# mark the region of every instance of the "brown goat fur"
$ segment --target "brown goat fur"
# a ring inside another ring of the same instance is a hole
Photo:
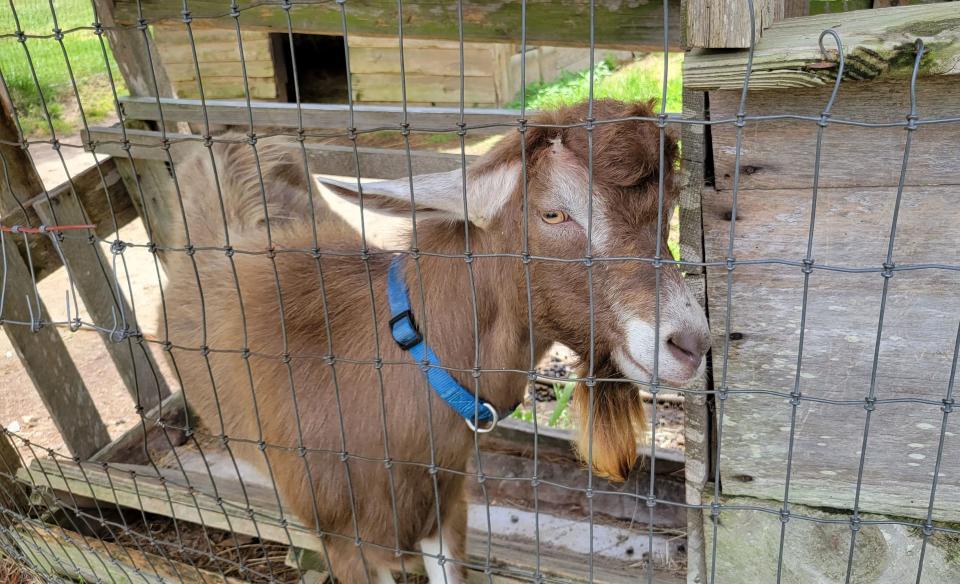
[[[231,452],[273,476],[285,505],[306,523],[323,531],[333,574],[342,582],[364,582],[375,567],[400,567],[393,548],[409,551],[442,528],[444,557],[464,559],[466,513],[462,474],[474,452],[474,435],[462,418],[435,394],[410,356],[394,343],[387,324],[391,317],[386,296],[387,253],[359,254],[357,241],[317,198],[319,254],[315,254],[308,196],[318,190],[306,182],[302,164],[262,146],[263,193],[248,144],[214,146],[234,253],[208,249],[170,256],[165,329],[174,348],[170,353],[190,405],[207,433],[228,436]],[[502,410],[523,400],[533,345],[537,358],[555,342],[565,343],[587,361],[591,348],[588,279],[592,277],[595,377],[623,378],[624,341],[638,317],[654,323],[655,270],[648,261],[594,261],[591,276],[581,260],[588,249],[583,210],[569,202],[587,198],[588,141],[586,129],[530,127],[525,131],[529,255],[569,261],[533,260],[528,264],[533,314],[528,314],[527,278],[522,258],[524,209],[519,132],[510,135],[468,170],[467,178],[471,223],[463,222],[461,194],[430,190],[450,177],[429,181],[418,195],[417,246],[422,256],[405,259],[404,272],[415,319],[442,363],[458,382]],[[631,120],[597,125],[593,131],[593,256],[654,256],[657,244],[659,129],[650,122]],[[644,420],[637,390],[630,384],[605,381],[594,386],[592,461],[599,474],[624,479],[636,456],[636,429]],[[216,189],[202,187],[184,198],[195,246],[225,246]],[[701,310],[691,303],[677,268],[664,265],[660,277],[664,320],[706,336]],[[364,186],[363,207],[410,216],[410,207],[384,187]],[[667,213],[673,203],[674,140],[667,135],[664,145],[664,208],[660,249],[666,251]],[[650,105],[600,100],[593,105],[596,120],[651,115]],[[563,126],[586,121],[585,104],[541,115],[535,122]],[[181,171],[184,184],[207,185],[210,160],[198,158]],[[661,350],[661,380],[683,384],[695,374],[665,359]],[[563,208],[573,219],[557,226],[540,220],[544,210]],[[581,384],[574,399],[581,412],[590,411],[589,391]],[[330,184],[327,196],[356,198],[350,187]],[[267,251],[263,199],[269,212],[273,250]],[[466,228],[472,257],[464,262]],[[355,546],[355,537],[373,545]]]

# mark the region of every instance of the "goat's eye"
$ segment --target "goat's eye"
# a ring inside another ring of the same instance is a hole
[[[551,224],[559,224],[570,220],[569,216],[565,212],[558,210],[546,210],[540,212],[541,219],[546,223]]]

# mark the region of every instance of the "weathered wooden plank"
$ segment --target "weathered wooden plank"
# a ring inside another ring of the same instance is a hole
[[[405,78],[406,82],[406,96],[409,101],[421,103],[452,104],[460,103],[461,95],[461,78],[456,76],[422,75],[407,74]],[[354,99],[358,101],[377,102],[402,102],[401,76],[397,74],[352,75],[352,87]],[[465,104],[474,107],[497,104],[497,98],[492,77],[464,77],[463,82],[463,97]]]
[[[21,506],[27,502],[27,493],[22,484],[16,481],[16,473],[22,466],[22,461],[16,450],[11,438],[7,435],[5,429],[0,429],[0,509],[9,509],[20,514],[22,510]],[[0,517],[0,526],[5,521]]]
[[[751,40],[751,26],[750,3],[740,0],[686,0],[684,9],[686,26],[685,48],[749,48]],[[774,21],[775,12],[782,14],[782,0],[753,0],[755,39],[759,40],[764,32]]]
[[[212,99],[227,98],[239,98],[249,94],[251,99],[275,99],[278,94],[275,76],[265,77],[248,77],[245,84],[242,76],[234,77],[219,77],[203,78],[203,86],[204,96]],[[176,85],[178,94],[186,98],[197,99],[200,93],[196,80],[178,81]]]
[[[945,3],[875,10],[862,10],[840,14],[828,14],[804,18],[786,19],[771,26],[757,44],[754,54],[750,86],[752,90],[779,88],[817,87],[832,84],[837,74],[837,50],[829,41],[825,41],[827,59],[820,51],[818,40],[823,30],[833,27],[842,38],[846,59],[844,78],[854,80],[909,79],[913,69],[916,39],[923,39],[927,51],[920,67],[920,75],[960,75],[960,21],[955,3]],[[746,68],[747,51],[693,51],[684,61],[684,85],[688,90],[741,89]]]
[[[32,256],[22,256],[16,240],[45,239],[45,235],[23,236],[6,233],[0,242],[0,265],[4,302],[0,309],[0,326],[7,335],[19,359],[29,376],[68,448],[76,456],[85,458],[109,442],[109,436],[92,399],[56,328],[48,324],[33,331],[33,323],[53,319],[35,289]],[[15,201],[23,202],[26,193],[35,194],[43,191],[42,183],[26,150],[2,146],[3,170],[7,179],[0,182],[0,208],[24,210]],[[0,140],[17,143],[19,137],[8,102],[0,98]],[[8,190],[7,180],[14,191]]]
[[[197,60],[203,65],[221,62],[240,62],[240,53],[235,39],[231,42],[225,42],[211,43],[196,41]],[[158,42],[165,66],[169,69],[170,65],[194,65],[194,55],[188,40],[181,44],[161,44],[158,37]],[[271,42],[266,40],[260,40],[253,42],[248,42],[245,38],[243,48],[243,59],[250,62],[263,61],[272,59]]]
[[[722,510],[717,524],[715,582],[774,582],[779,579],[784,582],[827,584],[846,581],[851,538],[850,514],[792,504],[790,511],[817,521],[794,517],[786,525],[781,563],[779,542],[782,523],[777,513],[782,505],[779,501],[723,496],[721,505],[749,507],[753,510]],[[852,561],[850,582],[885,584],[916,582],[924,584],[952,584],[958,581],[955,559],[955,535],[938,531],[924,545],[922,528],[887,523],[902,518],[863,514]],[[713,547],[713,525],[707,520],[705,527],[708,549]],[[917,579],[922,555],[923,559],[922,579]]]
[[[353,147],[319,144],[306,144],[309,168],[312,173],[346,176],[356,176],[356,161]],[[402,149],[359,148],[361,175],[366,178],[393,179],[407,176],[407,153]],[[127,130],[132,144],[130,151],[143,180],[144,173],[139,168],[145,164],[161,163],[166,160],[166,154],[159,148],[161,137],[158,132]],[[452,170],[460,167],[461,159],[459,154],[413,151],[411,155],[414,173],[419,174]],[[202,152],[204,148],[197,136],[190,137],[177,134],[167,134],[173,143],[169,149],[175,164]],[[94,141],[96,150],[107,154],[126,155],[121,145],[114,142],[119,138],[119,130],[112,128],[91,128],[89,134],[84,134]],[[160,174],[152,177],[160,181],[166,180],[172,189],[173,180]],[[171,216],[166,219],[172,224],[181,225],[180,217]],[[127,160],[117,159],[122,169],[128,165]],[[291,140],[289,147],[299,149],[299,144]],[[467,156],[467,162],[474,160],[474,156]],[[176,193],[171,191],[169,196],[176,198]],[[154,203],[159,205],[162,200],[158,199]],[[136,189],[131,183],[127,188]]]
[[[624,3],[617,0],[600,0],[595,2],[595,26],[597,47],[662,48],[663,26],[663,5],[659,3]],[[589,16],[591,3],[586,1],[534,0],[527,2],[527,42],[550,45],[588,46],[589,41]],[[464,38],[473,41],[520,42],[520,3],[487,0],[473,0],[462,5]],[[457,6],[438,0],[430,0],[404,6],[404,35],[413,38],[458,40]],[[351,35],[396,36],[396,4],[388,0],[357,0],[345,5],[348,31]],[[334,35],[342,34],[340,5],[324,3],[298,4],[290,12],[294,32]],[[241,28],[252,31],[287,32],[286,14],[280,7],[280,0],[246,0],[239,3]],[[139,7],[148,22],[181,22],[181,8],[162,0],[117,0],[116,7],[119,21],[128,27],[136,24]],[[227,17],[229,7],[216,0],[194,0],[189,6],[195,22],[210,26],[233,27],[233,20]],[[671,0],[670,36],[675,46],[679,35],[679,0]]]
[[[110,45],[112,52],[128,90],[133,95],[150,95],[166,97],[174,97],[173,87],[166,75],[157,47],[149,38],[149,30],[141,31],[134,27],[120,27],[115,17],[118,13],[113,0],[93,0],[96,20],[102,25]]]
[[[225,78],[234,78],[242,84],[244,64],[246,68],[247,74],[250,79],[272,77],[274,73],[274,63],[269,58],[255,60],[247,58],[243,62],[236,60],[200,61],[200,75],[205,87],[208,81],[218,82]],[[165,66],[168,75],[173,82],[193,81],[197,80],[195,64],[192,62],[179,64],[170,63]]]
[[[281,543],[289,543],[286,531],[281,523],[275,496],[271,490],[249,483],[244,487],[254,513],[248,516],[246,500],[238,482],[234,479],[216,480],[217,493],[223,498],[223,507],[218,505],[208,476],[188,472],[184,473],[170,469],[161,469],[161,475],[149,466],[115,464],[105,471],[100,464],[84,463],[82,469],[75,463],[35,459],[29,469],[21,469],[17,476],[26,483],[47,486],[56,490],[68,491],[78,496],[93,498],[119,505],[210,527]],[[322,546],[318,537],[298,519],[288,514],[290,536],[295,546],[320,551]],[[191,494],[191,484],[196,490],[196,496]]]
[[[21,257],[12,237],[3,237],[3,261],[6,300],[2,316],[6,321],[1,325],[71,454],[84,459],[109,443],[109,435],[92,399],[56,328],[48,324],[33,333],[29,325],[11,322],[30,322],[30,316],[26,302],[36,305],[33,278],[26,263]],[[50,314],[42,303],[32,308],[36,319],[50,319]],[[23,392],[29,388],[18,388]]]
[[[681,141],[682,145],[680,173],[679,219],[680,223],[680,256],[683,261],[696,262],[703,262],[703,242],[701,208],[701,194],[704,184],[705,126],[696,124],[684,124],[681,130]],[[683,116],[689,119],[705,119],[706,93],[689,91],[683,95]],[[686,265],[681,269],[688,274],[701,274],[704,270],[702,266],[694,265]]]
[[[109,159],[100,161],[100,172],[95,166],[73,176],[74,190],[68,182],[48,190],[46,194],[40,193],[24,202],[23,209],[16,207],[11,212],[4,215],[2,222],[4,226],[21,225],[36,226],[43,222],[34,208],[38,203],[46,203],[48,196],[52,201],[64,196],[72,196],[75,190],[90,218],[90,222],[96,225],[95,233],[101,237],[108,237],[115,231],[115,227],[122,227],[137,217],[136,213],[113,161]],[[61,266],[59,257],[47,238],[30,238],[30,251],[35,275],[39,281]]]
[[[740,189],[812,188],[815,156],[817,123],[813,121],[779,120],[749,122],[743,133],[740,163]],[[826,187],[844,187],[898,184],[906,133],[903,127],[867,128],[833,123],[824,130],[819,185]],[[924,125],[913,137],[906,185],[960,184],[960,152],[956,147],[960,134],[960,123]],[[833,109],[833,118],[878,123],[904,123],[910,110],[908,82],[846,83],[842,86]],[[775,115],[788,113],[818,117],[829,98],[831,88],[749,92],[746,107],[748,115]],[[952,77],[920,79],[917,86],[918,115],[921,119],[952,118],[960,111],[960,85]],[[732,188],[736,150],[736,129],[731,123],[711,127],[717,188]],[[710,111],[712,119],[729,119],[735,116],[740,96],[740,91],[716,91],[710,93]]]
[[[298,128],[299,118],[297,104],[253,101],[249,109],[244,100],[207,100],[205,106],[197,99],[161,99],[159,107],[155,98],[121,97],[125,115],[132,119],[159,121],[161,108],[164,119],[195,123],[202,123],[204,108],[212,124],[247,125],[252,111],[255,126]],[[305,104],[300,105],[304,129],[325,129],[346,128],[349,124],[350,107],[342,104]],[[407,107],[407,119],[412,129],[455,131],[460,116],[459,107]],[[469,129],[469,133],[498,133],[510,130],[519,118],[519,110],[466,108],[464,112],[464,121],[468,126],[487,125],[491,127]],[[359,130],[398,128],[403,121],[402,108],[395,106],[355,105],[354,110],[354,126]]]
[[[123,293],[117,294],[116,277],[107,258],[96,240],[73,237],[63,239],[60,246],[70,275],[87,311],[94,323],[108,330],[116,323],[122,328],[125,317],[127,329],[132,332],[139,332],[139,324],[133,320],[134,314]],[[150,353],[148,346],[133,338],[112,340],[109,333],[101,333],[101,337],[112,360],[135,404],[148,409],[153,407],[169,394],[170,390]],[[33,205],[41,219],[48,225],[62,224],[69,225],[89,224],[91,218],[71,191],[69,196],[65,193],[49,202],[44,199]]]
[[[364,36],[351,33],[349,37],[349,45],[352,56],[354,47],[390,49],[399,49],[399,38],[395,36]],[[441,49],[455,48],[459,51],[459,41],[455,39],[436,39],[408,37],[405,30],[403,44],[405,51],[412,49],[424,49],[428,48]],[[519,48],[514,44],[507,43],[473,42],[466,40],[464,44],[464,50],[490,50],[501,47],[515,52]]]
[[[185,432],[179,428],[186,428],[187,422],[186,412],[182,390],[169,395],[159,404],[143,416],[144,423],[134,425],[120,437],[110,443],[89,459],[94,462],[113,462],[133,464],[150,464],[145,452],[162,453],[168,451],[171,443],[176,447],[182,445],[186,440]]]
[[[54,577],[63,576],[72,579],[79,577],[89,581],[105,581],[104,576],[113,582],[149,582],[191,584],[219,583],[224,584],[240,584],[239,580],[197,568],[164,555],[163,557],[144,552],[134,546],[124,546],[92,538],[85,538],[78,533],[59,527],[54,527],[31,521],[11,532],[32,559],[35,567]]]
[[[876,398],[932,399],[933,405],[880,403],[872,415],[860,503],[862,510],[918,518],[926,515],[942,415],[938,404],[946,393],[960,313],[960,270],[927,269],[895,272],[891,278],[876,373]],[[816,269],[811,274],[800,389],[805,396],[850,401],[850,406],[801,401],[797,409],[790,501],[849,510],[853,505],[865,419],[864,400],[870,388],[883,279],[879,272],[849,273]],[[803,287],[801,267],[778,265],[738,265],[733,272],[731,339],[724,339],[727,267],[720,265],[707,269],[715,372],[723,370],[723,343],[730,342],[726,384],[730,389],[791,392],[795,381]],[[775,499],[783,496],[791,409],[787,399],[766,395],[733,393],[726,399],[721,464],[724,492]],[[864,187],[819,190],[813,254],[817,265],[879,269],[885,259],[897,187]],[[739,192],[734,255],[738,261],[780,258],[800,261],[805,252],[811,201],[809,189],[792,190],[746,190]],[[960,199],[956,186],[907,187],[903,194],[893,258],[897,264],[942,264],[960,266],[960,234],[955,223]],[[732,198],[727,190],[704,195],[704,223],[707,260],[722,263],[726,257]],[[960,518],[960,465],[943,465],[933,517],[954,522]],[[947,429],[946,453],[956,450],[960,421],[953,419]]]
[[[436,75],[442,72],[448,74],[459,74],[461,60],[459,47],[454,45],[444,48],[404,48],[404,67],[408,78],[418,75]],[[378,47],[355,47],[350,49],[350,61],[351,73],[356,81],[362,74],[400,74],[400,55],[398,46],[391,50]],[[494,52],[489,46],[484,48],[464,49],[463,62],[463,72],[465,77],[492,77],[495,72]]]

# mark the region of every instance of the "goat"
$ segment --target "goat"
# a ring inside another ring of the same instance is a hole
[[[196,252],[169,257],[166,328],[188,403],[210,434],[228,436],[233,454],[273,475],[285,506],[323,534],[331,572],[339,582],[392,581],[390,570],[400,567],[392,550],[421,550],[431,583],[461,581],[466,525],[463,472],[474,451],[474,434],[459,415],[431,389],[414,359],[391,339],[387,275],[394,259],[374,248],[364,255],[336,221],[322,216],[319,228],[311,224],[310,193],[296,148],[285,154],[260,147],[258,172],[248,144],[215,144],[230,245],[226,253],[222,216],[205,158],[198,158],[181,171],[182,183],[198,189],[183,200]],[[465,172],[466,194],[461,170],[413,177],[417,255],[398,260],[416,319],[443,365],[456,381],[502,412],[523,399],[532,348],[537,358],[559,341],[586,360],[591,352],[588,271],[582,261],[587,248],[588,207],[592,196],[594,376],[607,380],[577,386],[575,401],[581,413],[581,451],[592,440],[592,462],[598,474],[622,481],[635,460],[638,426],[645,422],[638,390],[614,378],[649,381],[655,368],[661,381],[682,386],[701,374],[709,340],[706,317],[673,264],[660,267],[660,335],[655,335],[655,269],[649,261],[600,259],[604,257],[653,257],[657,246],[658,180],[662,170],[665,194],[660,250],[666,251],[667,217],[674,200],[675,142],[668,134],[660,161],[659,129],[651,122],[632,119],[593,127],[593,194],[588,193],[588,131],[579,125],[587,120],[585,104],[538,115],[536,124],[505,138]],[[365,184],[362,189],[363,209],[410,217],[410,179]],[[597,119],[650,117],[651,104],[598,100],[592,112]],[[359,203],[361,193],[356,184],[318,179],[326,195]],[[560,259],[529,261],[529,290],[523,257],[525,232],[530,256]],[[524,198],[521,148],[526,159],[526,208]],[[464,233],[468,228],[471,255],[464,260]],[[329,210],[317,201],[312,215],[329,215]],[[654,339],[659,339],[659,364],[654,368]]]

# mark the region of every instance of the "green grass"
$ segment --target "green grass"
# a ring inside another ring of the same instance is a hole
[[[13,34],[18,30],[13,11],[6,4],[0,12],[0,67],[14,103],[17,108],[23,130],[29,137],[49,136],[50,123],[58,133],[72,133],[81,127],[80,109],[75,96],[61,45],[55,38],[29,38],[21,44]],[[59,26],[64,33],[63,43],[77,83],[84,114],[91,123],[99,121],[114,111],[113,99],[100,42],[90,28],[94,19],[90,0],[52,0]],[[46,0],[14,0],[14,6],[21,30],[28,35],[51,35],[54,27],[50,3]],[[107,51],[119,95],[126,92],[108,46]],[[40,96],[42,92],[50,118],[48,122]]]
[[[606,58],[594,65],[594,98],[610,98],[626,101],[636,101],[654,99],[659,106],[662,95],[663,55],[650,55],[620,67],[612,58]],[[551,109],[584,101],[589,98],[590,76],[588,70],[577,72],[566,72],[552,82],[528,84],[526,91],[526,105],[528,109]],[[671,54],[669,58],[666,112],[680,112],[682,103],[682,78],[681,74],[682,54]],[[520,95],[508,107],[520,108]]]

